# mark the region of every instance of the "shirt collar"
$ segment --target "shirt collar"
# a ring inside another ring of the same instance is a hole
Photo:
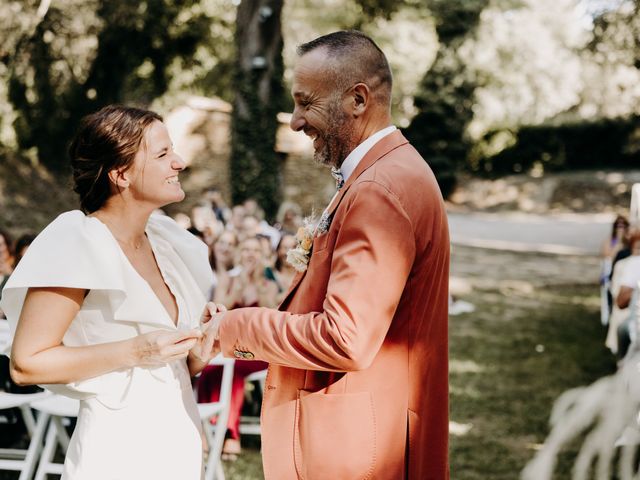
[[[392,125],[378,131],[359,144],[345,159],[340,168],[345,183],[355,170],[361,160],[376,143],[384,137],[396,130],[396,127]]]

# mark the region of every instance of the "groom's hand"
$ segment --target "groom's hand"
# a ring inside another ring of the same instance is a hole
[[[193,355],[202,362],[207,363],[220,352],[218,329],[222,317],[227,310],[225,306],[221,304],[217,304],[210,302],[205,306],[200,323],[200,327],[203,335],[197,345],[191,350]]]

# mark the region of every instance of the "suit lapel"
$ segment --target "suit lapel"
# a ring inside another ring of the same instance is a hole
[[[367,152],[345,184],[335,196],[327,209],[327,214],[330,215],[334,213],[347,191],[359,176],[370,167],[378,160],[400,146],[409,143],[399,130],[397,130],[382,138]],[[294,292],[306,274],[306,270],[296,274],[283,300],[277,309],[284,310],[287,306]]]
[[[300,283],[306,272],[306,270],[302,272],[297,272],[292,281],[288,289],[286,294],[277,309],[283,311],[288,303],[293,292],[297,287]]]

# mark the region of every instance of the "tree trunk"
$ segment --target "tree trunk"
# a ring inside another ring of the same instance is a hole
[[[232,121],[231,186],[233,203],[238,203],[253,197],[263,208],[269,219],[274,217],[281,199],[281,158],[275,151],[276,133],[278,125],[277,114],[283,107],[284,90],[282,81],[283,75],[281,15],[284,0],[243,0],[238,7],[235,40],[237,55],[235,74],[235,97]]]

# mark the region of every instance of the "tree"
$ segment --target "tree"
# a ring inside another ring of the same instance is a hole
[[[110,0],[54,2],[33,29],[23,29],[15,42],[16,51],[2,56],[8,79],[8,96],[16,116],[14,124],[18,145],[22,150],[37,147],[39,161],[53,171],[62,171],[66,163],[66,146],[81,117],[109,103],[127,102],[145,106],[168,89],[169,81],[169,67],[176,58],[192,56],[200,44],[208,39],[211,19],[196,0],[149,0],[142,3]],[[19,23],[18,10],[7,25]]]
[[[582,52],[581,59],[583,66],[584,87],[581,92],[580,102],[577,111],[578,117],[585,118],[595,116],[613,118],[640,114],[640,40],[640,1],[620,0],[618,8],[601,11],[593,20],[593,37]]]
[[[255,198],[271,220],[275,215],[281,199],[281,158],[275,150],[277,115],[284,107],[284,101],[281,18],[283,0],[243,0],[238,7],[235,38],[237,57],[234,80],[235,93],[232,118],[232,148],[230,168],[232,193],[232,201],[237,204],[251,197]]]
[[[466,136],[466,130],[473,117],[473,108],[475,83],[459,54],[459,48],[478,25],[480,15],[490,0],[433,0],[429,5],[434,18],[440,46],[434,63],[422,80],[419,93],[415,96],[415,105],[418,112],[405,132],[408,138],[428,162],[434,171],[444,195],[451,194],[455,185],[455,172],[465,162],[470,146],[469,140]]]

